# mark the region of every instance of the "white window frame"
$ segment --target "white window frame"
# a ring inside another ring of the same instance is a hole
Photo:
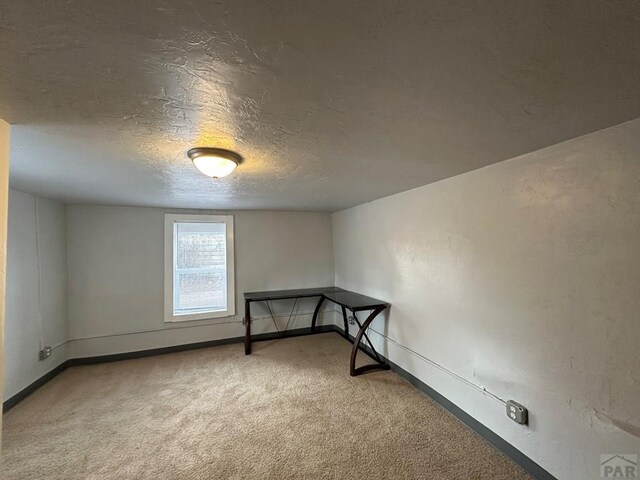
[[[165,243],[164,274],[165,278],[164,299],[164,322],[182,322],[230,317],[235,315],[234,246],[234,220],[232,215],[171,214],[165,214]],[[226,227],[226,267],[227,276],[226,280],[227,290],[227,309],[225,310],[174,315],[174,273],[175,237],[174,224],[183,222],[196,223],[224,223]]]

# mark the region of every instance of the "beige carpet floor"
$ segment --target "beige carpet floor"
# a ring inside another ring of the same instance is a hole
[[[353,479],[472,479],[513,480],[529,478],[520,468],[427,397],[392,372],[376,372],[353,378],[348,375],[350,344],[334,333],[255,343],[253,356],[244,356],[242,345],[231,345],[105,364],[70,368],[5,414],[1,479]]]

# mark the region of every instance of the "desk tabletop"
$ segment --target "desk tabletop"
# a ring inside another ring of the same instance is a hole
[[[319,288],[313,288],[255,292],[244,292],[245,301],[259,301],[315,297],[319,297],[323,296],[328,300],[349,309],[353,311],[368,310],[378,307],[389,307],[388,303],[380,300],[336,287],[323,287]]]
[[[332,287],[309,288],[303,289],[280,290],[251,292],[245,292],[244,295],[245,300],[257,301],[266,300],[289,299],[297,298],[314,297],[322,296],[328,293],[340,292],[345,290],[334,286]]]
[[[343,290],[338,292],[330,292],[323,294],[327,299],[337,304],[345,307],[353,311],[368,310],[379,307],[388,307],[389,303],[374,298],[350,291]]]

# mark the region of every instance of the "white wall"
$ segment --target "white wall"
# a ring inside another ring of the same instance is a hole
[[[4,399],[9,398],[67,359],[67,347],[64,343],[67,337],[67,286],[66,231],[65,208],[60,204],[11,189],[9,196],[5,339],[5,365],[4,370],[5,380]],[[42,361],[38,360],[38,353],[42,345],[56,347],[50,357]],[[38,225],[40,261],[38,265],[36,226]],[[38,210],[38,223],[36,224],[36,202]],[[37,287],[40,277],[40,295]]]
[[[515,399],[530,408],[530,427],[522,427],[508,420],[501,404],[375,334],[371,335],[391,359],[425,382],[561,479],[597,478],[601,453],[640,453],[640,129],[640,121],[634,121],[511,160],[334,214],[333,231],[337,286],[387,300],[392,304],[387,321],[378,321],[374,328],[403,345],[507,399]]]
[[[236,316],[224,319],[167,324],[163,322],[164,283],[163,278],[164,213],[190,212],[150,208],[123,207],[67,206],[69,271],[69,313],[71,357],[82,357],[138,350],[240,336],[245,332],[240,322],[244,314],[243,291],[328,286],[334,283],[331,218],[327,213],[258,212],[242,211],[232,212],[235,218]],[[306,301],[296,305],[296,314],[289,327],[309,326],[314,303]],[[293,302],[274,302],[273,307],[282,328],[286,322]],[[275,330],[269,319],[254,321],[253,333],[261,333]],[[268,312],[255,305],[251,317],[264,317]],[[327,323],[333,323],[332,313]]]
[[[6,300],[5,295],[6,273],[6,248],[8,204],[9,151],[10,131],[10,125],[0,118],[0,398],[3,398],[4,372],[4,357],[3,353],[4,347],[4,324]],[[2,415],[0,415],[0,454],[2,447]]]

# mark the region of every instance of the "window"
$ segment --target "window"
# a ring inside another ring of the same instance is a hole
[[[233,237],[233,217],[229,215],[167,215],[165,217],[165,321],[174,322],[207,319],[231,316],[235,314]]]

